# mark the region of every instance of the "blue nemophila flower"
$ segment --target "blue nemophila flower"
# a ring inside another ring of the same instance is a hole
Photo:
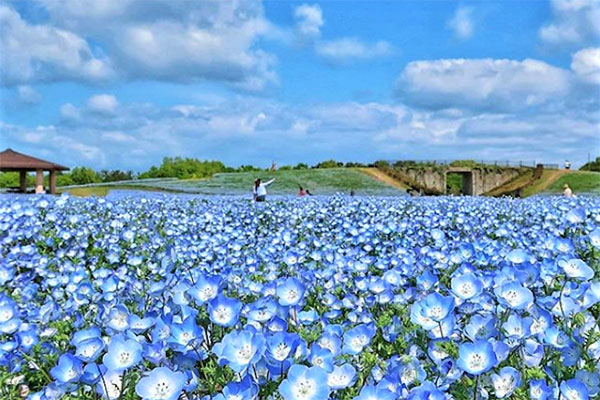
[[[561,382],[559,387],[560,393],[565,400],[589,400],[589,392],[586,386],[583,382],[578,379],[571,379],[566,381]]]
[[[236,372],[242,372],[250,365],[255,363],[264,355],[266,341],[264,335],[255,331],[252,327],[242,331],[235,331],[227,334],[221,342],[214,345],[212,351],[217,355],[220,364],[226,364]]]
[[[82,376],[81,377],[81,382],[91,386],[95,385],[101,378],[101,374],[103,374],[106,372],[106,368],[95,363],[89,363],[84,367]]]
[[[567,261],[565,260],[559,260],[558,264],[563,270],[567,277],[571,278],[580,279],[586,281],[592,279],[594,276],[594,270],[586,264],[583,260],[579,259],[571,259]]]
[[[529,289],[524,287],[517,282],[511,282],[503,285],[495,291],[501,303],[512,309],[521,310],[525,309],[533,303],[533,293]]]
[[[101,365],[100,368],[103,372],[101,379],[97,382],[96,387],[97,392],[104,398],[111,400],[116,400],[120,398],[122,393],[123,383],[122,374],[116,371],[108,370],[104,370]]]
[[[266,338],[266,354],[273,362],[282,362],[292,355],[295,351],[302,339],[297,334],[284,332],[278,332]]]
[[[545,380],[541,379],[531,380],[529,383],[529,395],[532,400],[549,400],[553,398],[553,392],[552,388],[548,386]]]
[[[588,236],[589,240],[593,247],[600,248],[600,228],[595,228]]]
[[[343,353],[354,355],[360,354],[369,343],[370,343],[376,332],[376,327],[372,324],[361,324],[344,333],[343,338]]]
[[[122,331],[126,330],[129,326],[129,312],[125,306],[122,305],[118,305],[111,309],[107,326],[117,331]]]
[[[352,400],[397,400],[397,395],[393,392],[384,387],[378,386],[364,386],[361,390],[360,394]]]
[[[419,386],[411,390],[408,397],[408,400],[445,400],[449,397],[442,391],[436,387],[434,383],[426,381]]]
[[[600,393],[600,372],[592,372],[584,370],[580,370],[575,373],[575,378],[583,382],[586,386],[588,390],[590,397],[594,397]]]
[[[61,355],[56,366],[51,369],[50,373],[54,379],[58,382],[63,384],[75,382],[79,379],[83,372],[83,367],[82,362],[71,354],[67,353],[62,355]]]
[[[483,284],[474,274],[470,273],[466,273],[452,278],[451,282],[452,292],[458,297],[464,300],[472,299],[482,293],[483,289]]]
[[[331,389],[336,390],[342,389],[353,386],[357,378],[357,373],[355,368],[349,363],[344,364],[339,366],[335,366],[333,370],[327,376],[327,383]]]
[[[491,375],[491,378],[495,393],[496,397],[501,399],[511,395],[521,384],[521,377],[519,372],[515,369],[511,367],[504,367],[497,373]]]
[[[467,373],[474,375],[479,375],[488,371],[495,366],[497,362],[497,358],[493,348],[492,344],[485,340],[478,340],[473,343],[464,343],[459,346],[459,357],[457,361],[458,366]]]
[[[216,324],[225,327],[230,327],[234,325],[238,322],[240,312],[243,304],[238,300],[225,297],[223,294],[220,294],[209,303],[208,309],[210,320]]]
[[[333,371],[334,366],[333,359],[333,355],[329,349],[320,347],[317,343],[312,345],[308,360],[311,365],[316,366],[322,368],[326,371],[329,372]]]
[[[30,326],[26,329],[20,330],[17,334],[17,339],[18,337],[20,347],[26,352],[29,352],[39,341],[35,326]]]
[[[91,337],[80,341],[76,344],[76,348],[75,355],[80,359],[85,362],[92,362],[96,360],[104,349],[105,345],[104,341],[99,337]]]
[[[276,290],[277,295],[279,300],[279,304],[283,306],[297,306],[302,299],[304,295],[305,290],[305,286],[296,278],[290,277],[279,283]]]
[[[182,372],[175,372],[165,367],[157,367],[150,372],[147,376],[142,377],[136,385],[135,389],[137,394],[144,400],[177,400],[181,394],[186,383],[186,375]]]
[[[516,249],[511,251],[506,255],[506,259],[511,262],[515,264],[519,264],[523,263],[528,260],[529,256],[530,257],[528,253],[521,249]]]
[[[436,292],[434,292],[427,296],[423,299],[418,302],[421,304],[421,311],[424,316],[436,322],[440,322],[444,319],[453,311],[454,307],[454,298],[451,296],[443,296]]]
[[[142,358],[142,348],[141,344],[134,340],[125,338],[123,335],[117,335],[112,338],[110,344],[109,343],[107,352],[103,357],[103,364],[110,370],[118,372],[121,372],[138,364]]]
[[[221,393],[217,394],[214,398],[214,400],[255,400],[257,397],[259,389],[257,385],[253,382],[249,375],[240,382],[231,382],[224,387]]]
[[[212,300],[219,294],[220,289],[221,279],[217,276],[206,276],[202,275],[195,284],[187,290],[187,293],[193,297],[198,304],[203,304]]]
[[[202,327],[196,324],[194,316],[188,316],[181,324],[173,323],[171,326],[171,337],[170,342],[177,345],[185,351],[188,347],[193,348],[202,343],[204,331]]]
[[[285,400],[324,400],[329,399],[330,389],[327,383],[327,374],[323,369],[316,367],[308,367],[296,364],[290,368],[286,379],[282,381],[279,387],[279,392]]]
[[[532,319],[528,317],[522,318],[515,314],[511,314],[506,321],[502,326],[503,329],[508,338],[514,340],[520,340],[529,336],[530,334],[530,328],[533,323]]]

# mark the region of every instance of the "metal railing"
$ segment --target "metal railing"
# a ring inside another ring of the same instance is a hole
[[[413,165],[432,166],[450,166],[454,164],[456,166],[470,166],[471,163],[475,166],[488,166],[503,167],[526,168],[535,168],[538,164],[542,164],[545,169],[558,169],[560,164],[545,164],[534,161],[525,161],[521,160],[517,161],[511,160],[474,160],[470,159],[466,160],[435,159],[416,159],[414,160],[384,160],[392,166],[409,166]]]

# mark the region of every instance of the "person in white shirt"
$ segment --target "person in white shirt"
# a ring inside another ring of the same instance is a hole
[[[255,201],[260,202],[265,201],[267,192],[265,188],[276,180],[274,178],[268,181],[263,183],[261,179],[259,178],[255,180],[253,188],[253,197]]]
[[[563,188],[564,188],[563,195],[566,197],[573,197],[573,193],[571,189],[568,185],[569,184],[565,184]]]

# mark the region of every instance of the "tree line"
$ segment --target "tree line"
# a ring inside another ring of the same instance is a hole
[[[137,174],[130,170],[101,170],[97,171],[91,168],[83,166],[76,167],[66,172],[57,172],[56,180],[57,186],[82,185],[96,183],[105,183],[138,179],[161,178],[195,179],[208,178],[217,173],[232,172],[241,172],[264,171],[270,168],[262,168],[251,165],[243,165],[237,168],[226,166],[222,161],[206,160],[200,160],[195,158],[165,157],[160,165],[151,167],[148,171],[142,172]],[[365,167],[369,165],[359,163],[349,162],[345,163],[332,160],[326,160],[311,166],[304,163],[299,163],[295,165],[287,165],[279,167],[278,170],[297,170],[313,168]],[[2,172],[0,176],[0,187],[19,187],[19,172]],[[27,185],[32,187],[35,183],[35,174],[27,174]],[[48,186],[48,179],[47,173],[44,177],[44,185]]]
[[[261,168],[251,165],[245,165],[235,168],[227,166],[222,161],[206,160],[200,160],[195,158],[165,157],[160,165],[151,167],[148,171],[137,174],[130,170],[102,170],[96,171],[91,168],[83,166],[76,167],[67,172],[57,172],[57,186],[81,185],[95,183],[104,183],[137,179],[160,178],[196,179],[212,177],[215,173],[234,172],[241,172],[264,171],[270,168]],[[299,170],[313,168],[319,169],[328,168],[386,167],[398,168],[403,166],[426,165],[427,163],[416,161],[399,161],[392,164],[381,160],[368,164],[353,162],[342,162],[330,159],[315,164],[311,166],[305,163],[280,166],[277,170]],[[0,187],[19,187],[19,174],[15,172],[0,173]],[[600,156],[596,160],[584,165],[580,170],[600,171]],[[450,165],[471,166],[478,166],[477,162],[470,160],[457,160]],[[34,185],[35,177],[31,174],[27,176],[28,187]],[[44,185],[48,186],[48,177],[47,174],[44,178]]]

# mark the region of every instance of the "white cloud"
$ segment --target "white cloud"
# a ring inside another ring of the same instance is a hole
[[[568,158],[574,160],[587,152],[598,136],[600,116],[596,109],[585,109],[564,105],[553,110],[531,113],[527,109],[513,108],[502,113],[474,112],[468,109],[422,110],[399,104],[345,102],[330,104],[292,105],[250,96],[241,96],[234,99],[204,105],[182,104],[170,108],[150,104],[120,103],[109,118],[91,110],[88,103],[62,106],[62,113],[75,118],[61,120],[56,125],[32,129],[0,123],[0,142],[9,142],[17,149],[35,154],[35,148],[42,142],[56,159],[69,166],[90,165],[96,168],[114,168],[144,170],[160,161],[164,156],[180,156],[222,160],[229,165],[270,163],[273,158],[280,164],[303,162],[314,163],[328,158],[367,162],[382,158],[389,159],[447,158],[447,154],[489,160],[510,158],[514,160],[556,162]],[[124,158],[122,152],[123,145],[133,150]],[[515,143],[521,144],[521,150],[515,151]]]
[[[303,38],[307,38],[311,39],[319,37],[321,33],[321,28],[324,23],[322,11],[319,5],[313,5],[303,4],[295,8],[294,15],[297,33]]]
[[[600,84],[600,48],[586,48],[575,53],[572,57],[571,69],[580,77],[585,81],[592,83]]]
[[[60,116],[65,120],[75,120],[79,118],[80,116],[79,110],[72,104],[70,103],[64,103],[60,108]]]
[[[399,96],[407,102],[421,107],[437,109],[450,108],[465,108],[473,110],[511,111],[563,101],[570,89],[570,72],[536,60],[528,59],[520,61],[501,59],[445,59],[430,61],[414,61],[409,63],[401,74],[397,88]]]
[[[0,46],[2,50],[0,76],[3,85],[11,85],[38,81],[48,82],[66,79],[90,81],[95,81],[107,79],[113,74],[109,62],[105,59],[95,57],[86,41],[81,37],[69,31],[45,25],[33,25],[23,20],[17,12],[5,5],[0,5]]]
[[[17,93],[18,101],[23,104],[28,105],[34,105],[40,103],[42,99],[42,95],[30,86],[26,85],[22,85],[17,88]]]
[[[392,47],[387,41],[380,41],[371,44],[363,42],[356,38],[342,38],[340,39],[325,41],[320,41],[315,44],[315,50],[317,54],[334,63],[345,63],[357,60],[366,60],[378,57],[386,56],[392,54]]]
[[[593,43],[597,44],[600,39],[600,1],[596,0],[552,0],[552,5],[553,19],[539,30],[539,36],[545,44],[557,46],[563,46],[584,45]]]
[[[269,85],[278,83],[274,67],[277,57],[254,47],[260,37],[275,37],[281,33],[263,17],[262,2],[251,0],[228,2],[187,2],[156,0],[110,0],[87,3],[76,0],[54,1],[43,1],[50,19],[45,25],[31,25],[12,9],[6,6],[0,7],[0,24],[2,28],[2,78],[5,85],[38,81],[81,80],[96,82],[111,78],[132,80],[147,79],[182,82],[191,82],[203,80],[220,81],[246,90],[261,90]]]
[[[448,21],[447,25],[454,33],[457,38],[462,39],[466,39],[470,38],[473,34],[474,30],[474,23],[472,17],[472,8],[459,6],[456,10],[452,18]]]
[[[114,113],[119,104],[115,96],[107,94],[101,94],[92,96],[88,99],[87,104],[88,109],[94,112],[109,114]]]

